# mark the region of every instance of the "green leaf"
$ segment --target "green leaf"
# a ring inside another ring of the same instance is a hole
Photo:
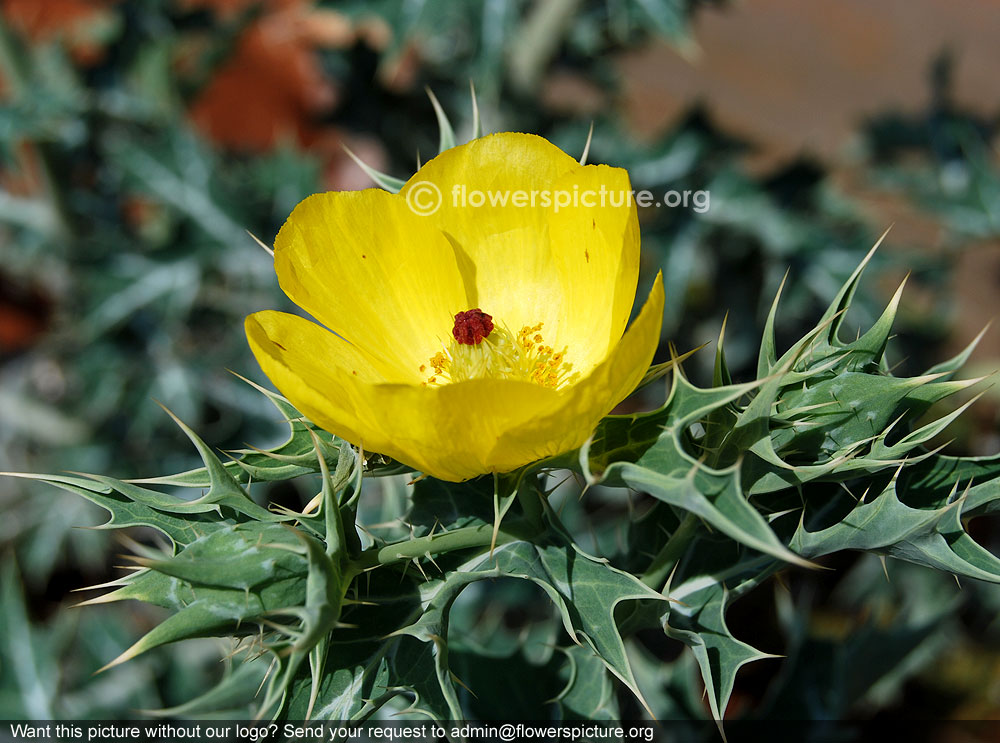
[[[336,466],[343,441],[313,425],[279,395],[254,385],[260,391],[279,409],[289,429],[289,437],[283,444],[269,450],[245,449],[233,452],[237,457],[222,465],[231,478],[240,484],[287,481],[306,474],[314,474],[320,472],[313,436],[318,437],[322,443],[326,464],[332,468]],[[137,484],[198,488],[211,488],[213,473],[217,466],[211,469],[207,466],[177,474],[132,480]],[[411,471],[406,467],[378,455],[372,455],[365,461],[366,471],[375,476],[390,476]]]
[[[220,712],[231,710],[235,713],[245,712],[249,702],[261,687],[267,671],[269,662],[267,658],[256,658],[243,661],[227,668],[225,675],[218,684],[199,696],[183,704],[163,709],[145,711],[153,716],[180,719],[192,719],[201,716],[219,717]]]
[[[731,602],[756,586],[780,564],[767,557],[738,558],[729,565],[705,570],[694,568],[692,564],[699,564],[697,549],[719,552],[719,545],[712,540],[706,540],[690,551],[684,577],[667,591],[671,602],[665,629],[667,635],[683,642],[691,649],[699,665],[713,717],[721,721],[731,695],[736,674],[742,666],[753,661],[772,657],[735,638],[726,624],[725,612]]]
[[[324,672],[318,689],[313,690],[313,681],[302,671],[289,687],[288,702],[281,715],[288,719],[305,719],[308,706],[313,703],[312,718],[320,720],[365,720],[387,702],[401,695],[411,698],[410,713],[436,719],[448,719],[448,711],[435,670],[432,647],[413,638],[394,635],[395,631],[417,619],[422,611],[416,580],[407,577],[402,580],[393,570],[378,570],[356,580],[341,618],[343,623],[330,636],[324,661]]]
[[[447,697],[452,698],[453,691],[446,664],[447,659],[438,643],[447,636],[448,614],[455,599],[466,586],[475,581],[492,578],[509,577],[529,580],[540,586],[560,612],[566,630],[575,641],[591,647],[610,671],[629,687],[642,700],[630,667],[615,617],[615,608],[623,601],[642,599],[663,600],[663,596],[651,590],[634,577],[581,553],[572,546],[537,545],[526,542],[512,542],[497,547],[494,553],[477,556],[442,579],[432,581],[421,587],[421,601],[427,608],[417,621],[399,631],[435,645],[438,676]],[[453,698],[449,705],[458,704]]]
[[[986,515],[1000,510],[1000,454],[987,457],[957,457],[937,455],[906,467],[899,473],[897,487],[900,495],[907,504],[915,508],[940,508],[946,506],[958,490],[964,499],[963,516]]]
[[[493,506],[494,485],[491,478],[483,477],[466,483],[451,483],[429,478],[420,479],[412,486],[411,505],[405,521],[413,527],[413,535],[418,537],[469,526],[492,525],[494,517]]]
[[[579,646],[571,646],[560,650],[565,654],[567,661],[563,668],[565,685],[555,699],[561,711],[562,720],[611,720],[622,719],[612,678],[601,658],[590,648]]]
[[[676,371],[671,394],[663,407],[651,413],[604,420],[588,449],[581,450],[585,471],[604,469],[598,482],[609,485],[621,484],[648,493],[670,505],[690,512],[741,543],[786,561],[803,565],[808,564],[788,549],[778,538],[761,515],[749,502],[744,494],[738,463],[724,470],[712,470],[687,451],[683,442],[690,439],[689,427],[755,388],[755,384],[729,386],[705,390],[694,387]]]
[[[37,475],[18,473],[3,473],[9,476],[40,481],[81,496],[107,510],[111,515],[109,521],[97,528],[104,529],[117,529],[139,526],[152,527],[166,536],[176,545],[187,544],[230,522],[209,517],[208,513],[192,513],[177,515],[155,509],[143,503],[137,502],[109,486],[93,480],[77,476]],[[177,504],[186,503],[177,498]]]
[[[271,512],[257,505],[234,477],[225,467],[220,460],[197,434],[168,410],[164,408],[174,421],[182,430],[196,448],[204,463],[208,479],[208,492],[198,501],[228,507],[246,516],[262,521],[279,521],[287,518]]]
[[[252,523],[228,525],[186,545],[177,555],[165,560],[134,559],[142,565],[162,574],[171,576],[199,586],[247,590],[286,579],[303,577],[307,572],[306,559],[291,550],[297,545],[292,530],[279,525]]]
[[[843,517],[825,528],[816,528],[814,524],[823,520],[825,510],[836,507],[836,502],[826,503],[826,508],[806,509],[792,539],[791,545],[802,554],[811,557],[847,549],[864,550],[897,557],[912,562],[991,582],[1000,582],[1000,560],[974,542],[965,532],[961,522],[962,511],[967,499],[957,489],[957,481],[951,489],[952,496],[944,506],[934,509],[908,507],[899,497],[897,477],[893,477],[884,490],[870,500],[863,499]],[[999,491],[993,497],[1000,497]]]

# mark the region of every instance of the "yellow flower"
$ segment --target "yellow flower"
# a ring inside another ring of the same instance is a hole
[[[249,343],[265,374],[302,413],[321,427],[370,452],[383,453],[436,478],[457,482],[489,472],[503,472],[583,445],[600,419],[636,387],[649,365],[658,342],[664,297],[659,275],[637,319],[625,333],[636,290],[640,234],[626,171],[605,166],[583,166],[541,137],[504,132],[449,149],[423,166],[397,195],[376,189],[316,194],[297,205],[275,240],[275,267],[281,287],[292,300],[333,332],[299,316],[273,311],[257,312],[246,319]],[[507,205],[490,203],[508,194]]]

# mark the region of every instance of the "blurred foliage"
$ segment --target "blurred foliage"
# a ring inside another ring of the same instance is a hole
[[[1000,108],[993,116],[984,116],[965,110],[955,103],[951,95],[954,58],[945,52],[937,58],[931,71],[931,102],[928,110],[917,115],[890,113],[870,119],[866,127],[866,138],[873,181],[884,189],[904,192],[921,210],[937,216],[951,234],[951,246],[959,249],[968,238],[980,239],[1000,236],[1000,174],[997,167],[997,153],[993,144],[1000,132]]]
[[[734,140],[698,110],[652,141],[637,143],[614,105],[618,84],[614,54],[661,36],[686,53],[694,0],[419,1],[171,0],[93,4],[78,0],[4,0],[0,29],[0,470],[109,472],[120,477],[184,469],[194,461],[175,428],[152,400],[162,401],[215,445],[228,449],[279,437],[274,410],[226,370],[257,374],[242,333],[242,317],[258,308],[282,306],[269,258],[245,232],[268,242],[296,202],[316,190],[366,185],[340,147],[345,143],[378,168],[405,178],[437,145],[433,109],[421,87],[430,86],[466,136],[471,130],[468,83],[474,81],[487,131],[513,129],[539,133],[574,155],[580,153],[595,122],[589,160],[627,167],[636,188],[710,191],[710,210],[648,209],[641,213],[645,283],[662,267],[670,298],[663,336],[685,350],[715,337],[729,310],[727,358],[736,379],[752,376],[758,331],[782,275],[789,271],[777,333],[781,343],[801,336],[886,225],[870,225],[821,165],[803,160],[768,174],[748,174],[741,161],[750,144]],[[0,681],[5,716],[116,716],[178,703],[215,675],[195,651],[155,653],[91,679],[90,673],[149,627],[148,620],[112,607],[66,612],[65,590],[109,579],[112,546],[104,533],[72,528],[102,520],[93,506],[22,481],[2,479],[0,541],[24,572],[26,606],[14,570],[3,575],[4,645]],[[777,588],[775,607],[757,600],[752,609],[771,620],[770,651],[791,655],[769,709],[853,715],[894,703],[942,648],[961,649],[966,663],[997,642],[996,593],[969,586],[962,593],[924,568],[900,568],[888,584],[874,562],[861,561],[842,582],[807,575],[790,595]],[[910,198],[949,227],[953,247],[998,233],[1000,178],[990,146],[998,122],[969,117],[949,103],[945,62],[932,108],[924,119],[890,116],[869,123],[873,180]],[[554,662],[550,638],[558,621],[529,586],[502,582],[464,593],[451,615],[466,647],[454,651],[457,674],[474,688],[483,669],[465,661],[472,649],[506,659],[497,674]],[[705,715],[696,668],[689,654],[662,665],[676,649],[640,634],[628,647],[642,685],[658,689],[658,708],[695,720]],[[625,514],[597,491],[586,505],[566,496],[562,517],[609,524],[593,537],[598,554],[621,535],[624,521],[650,507],[644,496]],[[545,81],[553,71],[586,81],[599,103],[559,108],[543,102]],[[944,331],[916,315],[903,328],[903,355],[927,362]],[[995,709],[999,691],[985,683],[940,711]],[[908,254],[903,268],[941,283],[947,260]],[[849,324],[868,327],[884,302],[863,287]],[[305,490],[268,486],[253,489],[257,500],[302,505]],[[825,676],[796,662],[820,651],[830,657]],[[875,606],[899,614],[897,623],[867,625]],[[612,695],[607,708],[637,715],[630,697]],[[692,370],[711,374],[711,354],[692,358]],[[896,255],[878,258],[890,273],[901,269]],[[885,647],[882,666],[872,660],[871,647]],[[730,621],[760,622],[749,609]],[[926,689],[943,677],[925,672]]]
[[[25,603],[15,561],[7,560],[3,568],[0,602],[0,627],[4,640],[0,647],[0,663],[5,672],[0,675],[0,714],[5,719],[107,719],[136,714],[140,710],[154,710],[183,701],[192,688],[205,688],[217,674],[219,645],[211,640],[200,641],[150,656],[128,666],[119,667],[95,677],[93,673],[126,643],[135,626],[148,626],[158,621],[157,612],[144,607],[129,613],[132,621],[126,621],[123,613],[104,607],[57,611],[45,617],[32,617]]]

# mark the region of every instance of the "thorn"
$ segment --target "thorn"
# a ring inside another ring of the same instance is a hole
[[[380,605],[377,602],[371,601],[351,599],[346,598],[341,601],[341,604],[345,606],[349,605],[370,606],[376,606]]]
[[[589,152],[591,146],[594,129],[594,123],[592,120],[590,126],[588,135],[583,152],[580,159],[580,166],[586,166]]]
[[[308,515],[318,510],[319,507],[322,501],[322,494],[320,493],[313,497],[305,507],[302,512],[302,515]]]
[[[266,396],[279,399],[287,403],[290,402],[278,393],[267,389],[246,377],[235,371],[227,368],[226,371],[235,376],[239,379],[252,387]]]
[[[443,576],[444,572],[436,562],[429,551],[425,553],[425,556]]]
[[[388,175],[377,171],[362,160],[345,144],[340,144],[346,153],[363,171],[367,175],[379,186],[386,190],[393,191],[393,189],[387,186],[393,186],[398,193],[399,187],[395,187],[397,181],[401,186],[403,182]]]
[[[259,246],[269,254],[273,259],[275,254],[273,249],[269,247],[249,230],[246,230],[247,233],[257,244]]]
[[[863,503],[864,497],[860,499],[852,493],[848,486],[844,482],[840,482],[839,485],[856,503]]]
[[[473,138],[478,140],[482,135],[482,124],[473,80],[470,77],[470,91],[472,103],[473,119]]]
[[[426,582],[430,582],[430,579],[422,567],[422,566],[417,558],[412,558],[412,563],[416,566],[418,570],[421,574]]]
[[[141,654],[142,650],[141,646],[142,640],[140,639],[116,658],[103,666],[93,673],[94,677]]]
[[[452,680],[463,688],[475,698],[478,700],[479,698],[462,680],[455,675],[455,673],[449,670],[449,673]]]
[[[254,695],[255,699],[259,695],[264,686],[264,685],[270,676],[273,670],[274,666],[277,662],[277,656],[272,661],[264,675],[261,682]]]
[[[425,91],[429,98],[433,107],[437,120],[440,134],[439,139],[439,154],[455,145],[453,129],[443,108],[432,90],[429,86],[425,86]]]

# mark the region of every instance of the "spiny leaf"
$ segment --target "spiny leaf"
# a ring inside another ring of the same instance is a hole
[[[898,477],[894,477],[875,498],[859,503],[845,516],[832,525],[817,529],[812,524],[823,519],[823,507],[804,511],[791,542],[792,546],[804,556],[817,556],[847,549],[863,550],[893,556],[937,569],[992,582],[1000,582],[1000,560],[974,542],[965,532],[960,520],[965,500],[958,491],[957,481],[951,491],[957,498],[935,509],[913,508],[902,502],[898,492]],[[832,509],[837,504],[832,500],[827,507]]]
[[[323,546],[315,539],[301,531],[289,529],[297,538],[308,563],[304,600],[275,609],[272,613],[286,614],[297,618],[301,624],[291,632],[288,644],[279,644],[279,670],[272,677],[267,694],[261,706],[264,711],[282,707],[301,664],[316,650],[316,663],[322,665],[329,634],[339,620],[347,584],[343,572],[342,553],[328,554]],[[305,716],[307,719],[312,713],[316,698],[316,690],[311,693]]]
[[[288,548],[296,543],[288,529],[281,526],[252,522],[248,524],[235,524],[223,527],[187,545],[173,558],[158,561],[134,558],[140,564],[160,573],[178,578],[188,583],[211,587],[244,590],[280,580],[305,576],[307,562]]]
[[[702,562],[696,557],[698,549],[718,551],[718,544],[707,540],[692,549],[684,576],[678,579],[678,585],[670,586],[667,592],[671,600],[670,609],[665,626],[666,634],[683,642],[691,648],[700,668],[713,718],[721,721],[731,695],[736,674],[747,663],[775,656],[760,651],[733,636],[724,620],[727,606],[738,596],[752,589],[771,573],[779,563],[767,557],[737,558],[725,567],[718,567],[704,572],[696,567]]]
[[[182,514],[213,513],[221,517],[219,505],[215,503],[208,503],[201,499],[193,501],[186,501],[174,496],[147,489],[131,483],[121,481],[110,477],[80,473],[74,473],[81,477],[103,485],[107,488],[106,492],[116,491],[134,502],[143,504],[155,509],[169,513]]]
[[[602,661],[591,648],[580,646],[571,646],[560,649],[567,659],[564,669],[565,685],[555,700],[562,714],[563,720],[607,720],[622,719],[611,677]]]
[[[740,543],[790,563],[811,567],[809,562],[788,549],[774,533],[760,513],[746,499],[741,486],[738,465],[725,471],[712,472],[695,466],[687,474],[680,476],[663,475],[652,469],[629,463],[622,463],[611,468],[621,480],[633,489],[645,492],[675,507],[689,511]]]
[[[975,399],[936,420],[930,422],[888,444],[889,437],[907,421],[920,415],[934,401],[980,381],[929,383],[918,380],[894,380],[870,386],[886,391],[883,397],[870,395],[869,405],[851,405],[845,409],[840,403],[807,405],[800,407],[817,416],[819,423],[797,430],[779,429],[772,438],[763,439],[753,446],[753,456],[744,461],[743,475],[749,495],[767,494],[818,480],[843,481],[897,467],[904,464],[910,466],[936,454],[919,448],[941,432],[967,408]],[[859,383],[863,388],[872,382],[867,375],[861,375]],[[786,453],[787,460],[775,450],[776,442]],[[828,412],[831,418],[824,428],[824,419]],[[867,430],[881,431],[874,435],[866,435]],[[890,415],[897,416],[889,422]]]
[[[40,475],[17,473],[2,473],[8,476],[37,480],[77,494],[107,510],[112,517],[98,529],[116,529],[140,526],[152,527],[166,536],[176,545],[187,544],[231,522],[211,517],[206,513],[189,513],[182,516],[155,509],[143,503],[136,502],[109,486],[86,478],[72,476]]]
[[[689,382],[675,369],[671,391],[667,401],[660,409],[651,412],[624,416],[609,416],[602,420],[590,441],[579,453],[579,466],[588,481],[614,485],[614,474],[606,471],[612,465],[624,462],[639,463],[661,472],[686,472],[699,460],[687,454],[677,439],[687,435],[687,429],[720,408],[735,401],[759,386],[753,383],[704,390],[696,387]],[[672,439],[673,443],[659,446],[666,439]]]
[[[907,467],[898,476],[897,489],[905,502],[915,508],[941,508],[948,504],[958,490],[965,501],[962,514],[968,516],[989,514],[1000,510],[1000,454],[987,457],[955,457],[938,455]]]
[[[146,710],[145,713],[157,717],[165,717],[177,719],[192,719],[204,716],[217,716],[223,711],[244,712],[263,682],[270,660],[264,657],[238,662],[234,668],[228,669],[224,677],[218,684],[199,696],[181,705],[157,710]]]
[[[924,374],[945,374],[944,379],[948,379],[951,375],[965,364],[986,333],[990,328],[992,323],[988,323],[964,349],[953,357],[930,368]]]
[[[854,296],[863,273],[890,230],[888,228],[876,242],[836,295],[820,320],[819,326],[829,322],[829,332],[827,338],[831,340],[838,338],[839,329],[843,322],[846,312]]]
[[[282,444],[270,450],[244,449],[233,452],[236,458],[223,464],[225,469],[237,483],[286,481],[302,475],[319,472],[313,435],[320,439],[328,467],[335,467],[344,442],[310,423],[282,397],[246,380],[267,397],[281,414],[289,429],[289,438]],[[178,474],[132,480],[137,484],[200,488],[210,487],[212,483],[211,473],[206,466]],[[381,457],[372,456],[365,463],[367,472],[375,476],[386,476],[409,472],[409,468]]]
[[[232,634],[244,621],[258,617],[264,612],[264,605],[256,594],[230,590],[206,589],[200,591],[196,599],[155,627],[120,655],[101,669],[103,671],[120,664],[158,646],[190,638]]]
[[[705,343],[693,349],[680,355],[676,355],[671,347],[672,357],[670,361],[652,365],[647,371],[635,389],[638,390],[665,376],[676,367],[679,367],[679,365],[709,344]]]
[[[275,709],[277,714],[285,706],[301,664],[308,659],[310,680],[308,702],[302,719],[310,719],[316,706],[327,659],[331,633],[340,619],[345,597],[356,571],[348,570],[347,540],[341,511],[344,493],[351,485],[360,490],[361,469],[353,449],[345,445],[341,447],[336,471],[331,475],[325,460],[326,454],[320,437],[311,435],[315,454],[322,478],[320,508],[324,526],[325,544],[300,530],[288,529],[298,542],[298,548],[286,547],[290,552],[303,555],[307,563],[304,603],[280,607],[277,612],[297,617],[301,625],[292,631],[287,645],[283,643],[278,646],[278,670],[272,677],[262,707],[264,711]]]
[[[775,325],[779,303],[786,282],[788,278],[788,272],[786,271],[773,300],[766,319],[758,357],[757,378],[762,379],[770,375],[777,364],[777,351],[775,335]]]
[[[662,596],[644,585],[633,576],[584,555],[571,546],[533,544],[526,542],[513,542],[498,546],[493,553],[478,556],[440,580],[432,581],[421,589],[422,601],[427,607],[418,621],[398,631],[428,642],[447,636],[447,620],[451,605],[462,590],[472,582],[488,578],[511,577],[529,580],[540,586],[559,610],[566,630],[576,641],[591,646],[610,671],[626,684],[641,701],[614,616],[616,606],[623,601],[641,599],[664,600]],[[438,655],[439,665],[445,659]]]
[[[683,443],[689,436],[689,426],[754,389],[757,384],[735,385],[705,390],[694,387],[676,371],[671,394],[663,408],[652,413],[618,419],[606,419],[589,449],[583,467],[603,470],[600,482],[610,485],[621,484],[645,492],[675,507],[689,511],[737,541],[786,561],[804,565],[808,564],[788,549],[776,536],[761,515],[747,500],[742,487],[739,463],[720,471],[711,469],[686,451]],[[609,451],[604,441],[627,442],[627,446]]]
[[[275,514],[257,505],[202,439],[191,429],[164,406],[164,409],[185,434],[196,448],[204,463],[209,480],[208,491],[199,501],[229,507],[241,514],[262,521],[280,521],[286,518]]]
[[[347,604],[342,615],[343,626],[330,635],[319,690],[313,689],[311,679],[301,672],[289,688],[288,700],[282,714],[286,719],[304,719],[309,704],[313,701],[313,718],[345,721],[366,719],[391,699],[404,694],[412,699],[411,712],[436,719],[448,719],[448,708],[442,697],[430,648],[416,639],[392,635],[394,631],[416,620],[422,611],[415,579],[403,578],[388,571],[376,571],[356,580],[354,586],[359,603]]]

